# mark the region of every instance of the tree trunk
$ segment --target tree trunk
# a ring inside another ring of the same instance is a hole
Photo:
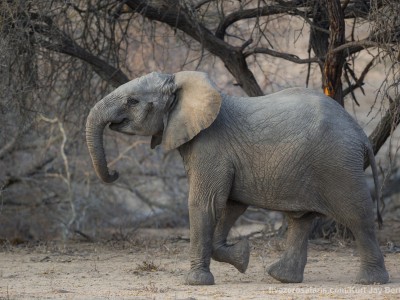
[[[322,75],[322,88],[325,94],[336,100],[340,104],[344,106],[343,98],[342,83],[341,78],[343,65],[345,61],[345,57],[342,51],[331,51],[345,42],[345,32],[344,15],[339,0],[326,0],[322,1],[316,2],[313,13],[313,21],[310,33],[310,45],[316,55],[320,61],[320,67]]]
[[[345,58],[342,51],[332,52],[335,48],[345,43],[345,30],[344,15],[340,4],[340,0],[326,0],[326,5],[328,13],[329,25],[329,44],[324,66],[323,71],[323,89],[325,94],[331,97],[344,107],[342,84],[341,78],[343,66],[345,61]]]

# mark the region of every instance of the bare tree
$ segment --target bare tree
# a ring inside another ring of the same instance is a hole
[[[249,66],[250,58],[267,55],[281,58],[297,64],[319,64],[321,71],[321,82],[324,90],[343,106],[343,98],[350,93],[355,100],[354,90],[362,87],[366,75],[379,58],[386,57],[395,64],[397,59],[399,21],[397,19],[398,4],[396,0],[376,1],[355,0],[351,1],[313,1],[309,0],[283,1],[142,1],[123,1],[76,1],[76,4],[63,4],[53,8],[54,13],[61,10],[66,18],[58,20],[62,22],[76,23],[70,26],[81,26],[82,33],[78,40],[65,26],[61,29],[52,16],[35,13],[30,15],[34,37],[34,42],[46,49],[66,54],[80,59],[91,65],[101,77],[114,85],[118,85],[129,80],[120,66],[122,52],[129,57],[128,48],[130,30],[138,30],[137,26],[144,26],[143,19],[138,20],[139,15],[153,22],[154,27],[167,24],[169,32],[164,25],[162,29],[165,35],[184,35],[197,43],[200,58],[208,53],[217,56],[247,94],[251,96],[263,95],[262,90]],[[310,38],[309,47],[314,56],[302,60],[295,55],[274,50],[281,42],[268,27],[277,19],[300,18],[309,29]],[[360,52],[378,49],[371,63],[367,65],[361,74],[357,74],[352,63]],[[369,35],[362,39],[356,40],[358,25],[370,22]],[[378,151],[382,142],[375,138],[373,147]],[[351,31],[346,37],[345,22],[352,25]],[[346,79],[347,87],[342,89],[342,76]],[[385,26],[389,20],[390,27]],[[188,47],[194,47],[192,42]],[[387,112],[393,114],[392,110]]]
[[[177,0],[98,0],[48,1],[18,0],[0,2],[0,70],[2,97],[0,104],[1,123],[0,146],[0,199],[3,203],[1,214],[6,215],[6,207],[27,207],[27,193],[38,199],[33,202],[45,212],[51,212],[53,219],[58,220],[64,233],[88,231],[83,221],[91,212],[103,210],[94,204],[98,199],[111,204],[114,190],[99,188],[84,191],[94,184],[93,173],[90,168],[84,146],[82,130],[88,108],[111,88],[152,70],[159,70],[172,73],[181,69],[200,69],[212,72],[225,88],[256,96],[291,83],[279,67],[285,65],[304,74],[302,84],[311,85],[314,81],[327,94],[342,105],[359,104],[366,80],[371,71],[379,69],[384,75],[375,100],[383,114],[370,136],[375,154],[393,133],[399,122],[399,60],[400,22],[398,16],[400,8],[397,0],[267,0],[263,1]],[[185,189],[183,169],[179,166],[174,174],[167,169],[170,164],[179,165],[171,154],[166,155],[160,151],[150,153],[142,147],[142,140],[129,140],[119,136],[117,141],[109,138],[109,152],[116,157],[114,164],[124,162],[123,166],[139,184],[150,181],[157,185],[157,194],[135,188],[128,182],[123,182],[118,186],[157,211],[161,203],[152,201],[163,193],[179,200],[176,209],[182,209]],[[135,157],[128,155],[135,148]],[[117,153],[115,145],[123,148]]]

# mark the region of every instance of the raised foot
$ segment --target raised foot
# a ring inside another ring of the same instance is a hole
[[[186,278],[185,284],[190,285],[213,285],[214,283],[214,277],[211,272],[197,269],[193,270],[190,270]]]
[[[369,285],[372,284],[384,284],[388,282],[389,280],[389,276],[385,268],[379,267],[380,268],[376,268],[370,269],[362,268],[358,274],[356,281],[359,284]]]
[[[250,254],[250,249],[249,245],[248,240],[244,239],[232,245],[223,246],[214,251],[213,255],[213,259],[220,262],[225,262],[230,264],[234,266],[239,272],[244,273],[248,267]]]
[[[303,272],[301,271],[297,271],[292,268],[290,268],[285,264],[280,261],[278,261],[278,262],[271,265],[267,270],[268,274],[277,280],[284,283],[301,283],[303,280]]]

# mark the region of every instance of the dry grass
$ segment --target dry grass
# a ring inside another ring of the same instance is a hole
[[[164,269],[160,267],[161,266],[156,264],[152,261],[148,261],[146,260],[137,265],[136,271],[147,272],[152,272],[161,271]]]

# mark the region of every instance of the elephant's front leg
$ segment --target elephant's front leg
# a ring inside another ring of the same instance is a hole
[[[191,264],[189,272],[186,279],[186,283],[190,285],[210,285],[214,284],[214,278],[209,269],[212,250],[212,242],[215,223],[210,212],[207,208],[200,204],[194,204],[189,199],[190,239],[190,260]]]
[[[247,239],[241,240],[233,244],[227,244],[227,237],[231,228],[239,217],[244,213],[248,206],[247,205],[232,201],[227,201],[226,207],[223,211],[215,229],[213,247],[212,258],[217,261],[229,263],[243,273],[246,271],[249,262],[250,250]]]
[[[210,285],[214,284],[214,278],[210,270],[210,261],[212,253],[214,231],[218,220],[221,216],[221,212],[225,209],[226,201],[226,193],[221,192],[219,188],[212,188],[213,183],[207,184],[204,188],[205,181],[201,180],[201,186],[190,181],[189,202],[190,239],[190,252],[191,268],[186,279],[186,283],[190,285]]]

